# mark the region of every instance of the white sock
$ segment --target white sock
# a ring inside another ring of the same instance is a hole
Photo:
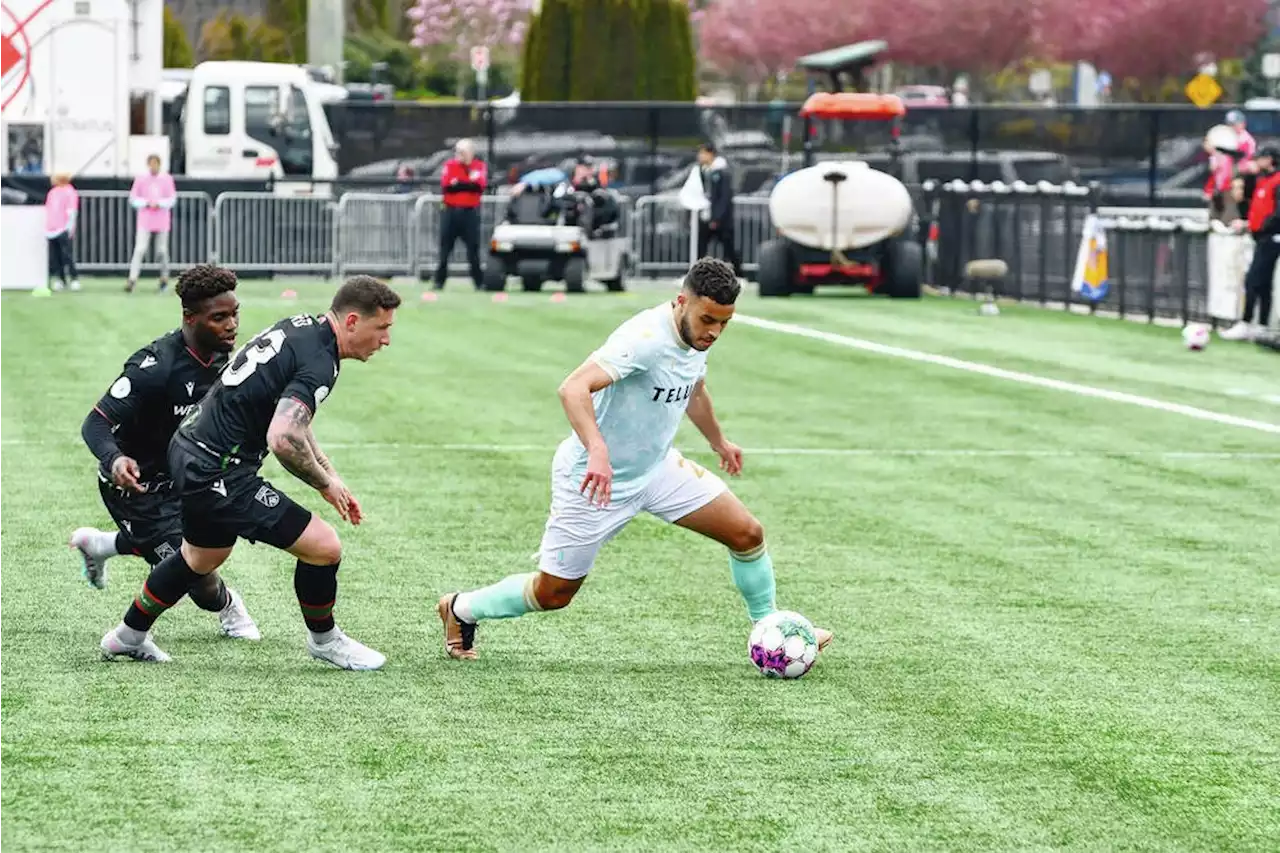
[[[85,537],[83,544],[92,556],[102,558],[116,555],[119,553],[116,546],[117,540],[117,534],[113,532],[94,530]]]
[[[462,592],[457,595],[452,605],[454,614],[459,621],[470,624],[477,622],[471,609],[471,592]]]
[[[117,636],[126,644],[130,646],[139,646],[147,636],[147,632],[134,629],[122,622],[117,629]]]
[[[338,636],[336,627],[324,632],[310,632],[313,639],[316,644],[321,645],[331,642]]]

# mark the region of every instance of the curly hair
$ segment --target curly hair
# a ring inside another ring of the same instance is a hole
[[[237,275],[230,269],[208,264],[202,264],[190,268],[181,273],[175,287],[175,292],[181,301],[184,311],[193,312],[198,311],[202,303],[223,293],[234,291],[237,285]]]
[[[348,311],[355,311],[363,317],[369,317],[375,315],[379,309],[394,310],[401,305],[401,297],[387,284],[369,275],[357,275],[347,279],[339,288],[332,299],[331,308],[335,314],[340,315]]]
[[[694,295],[708,298],[720,305],[733,305],[741,291],[741,286],[731,265],[720,259],[709,257],[703,257],[695,262],[686,275],[683,287]]]

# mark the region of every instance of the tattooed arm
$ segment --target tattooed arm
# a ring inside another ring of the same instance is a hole
[[[291,397],[283,397],[278,403],[267,433],[268,447],[285,469],[302,481],[322,492],[328,488],[333,478],[332,467],[318,450],[311,428],[312,413],[306,405]]]

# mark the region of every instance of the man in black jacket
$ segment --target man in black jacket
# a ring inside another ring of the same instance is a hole
[[[698,165],[702,173],[702,184],[711,207],[701,212],[698,240],[698,257],[706,257],[710,242],[714,238],[721,247],[725,259],[732,265],[735,275],[742,277],[741,265],[735,244],[733,189],[732,174],[724,157],[718,155],[713,143],[703,143],[699,148],[697,157]]]

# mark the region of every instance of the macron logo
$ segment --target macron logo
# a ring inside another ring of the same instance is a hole
[[[146,369],[157,364],[157,360],[151,355],[146,355],[140,364],[140,369]]]
[[[193,394],[194,386],[194,382],[188,382],[184,384],[188,394],[190,398]]]

